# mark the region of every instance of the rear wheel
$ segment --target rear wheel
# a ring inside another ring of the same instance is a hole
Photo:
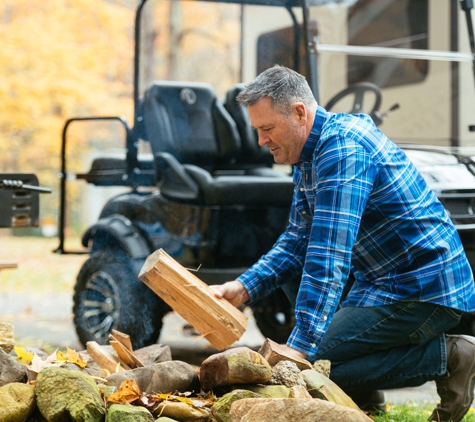
[[[102,250],[95,253],[85,262],[78,275],[75,288],[73,312],[76,329],[79,339],[85,347],[88,341],[95,341],[101,344],[107,344],[112,328],[130,335],[133,346],[137,348],[156,343],[158,339],[162,325],[162,319],[168,308],[160,298],[138,279],[132,270],[129,258],[122,250]]]
[[[291,305],[284,292],[280,289],[278,289],[252,306],[253,314],[259,329],[264,336],[278,343],[286,343],[295,325],[294,309]]]

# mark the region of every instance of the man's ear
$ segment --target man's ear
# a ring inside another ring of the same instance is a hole
[[[306,125],[308,114],[307,110],[304,104],[300,102],[295,102],[292,107],[294,116],[299,124],[304,125]]]

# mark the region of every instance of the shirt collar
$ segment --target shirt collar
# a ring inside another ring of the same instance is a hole
[[[311,162],[312,160],[314,151],[319,140],[323,125],[328,116],[327,111],[323,107],[317,106],[316,116],[310,133],[301,153],[301,162]]]

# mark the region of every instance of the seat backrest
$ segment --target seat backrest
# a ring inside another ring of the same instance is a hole
[[[143,114],[146,136],[151,145],[154,154],[161,152],[167,152],[173,155],[183,164],[192,164],[212,170],[236,160],[241,150],[241,140],[235,123],[222,104],[217,100],[215,92],[211,85],[203,83],[194,83],[161,81],[152,83],[144,93]]]
[[[271,166],[274,161],[272,155],[267,147],[261,147],[258,143],[258,137],[257,132],[251,127],[249,114],[246,107],[244,107],[238,102],[236,98],[240,92],[244,89],[244,84],[236,84],[227,91],[224,106],[235,122],[241,139],[241,151],[240,162],[259,163]]]

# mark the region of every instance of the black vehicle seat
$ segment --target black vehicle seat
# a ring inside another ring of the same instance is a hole
[[[257,132],[252,127],[250,123],[250,118],[247,109],[239,104],[236,98],[239,93],[244,89],[245,84],[236,84],[227,91],[224,103],[224,106],[235,122],[241,138],[241,154],[238,160],[238,164],[252,166],[247,173],[261,176],[278,177],[285,175],[285,173],[272,169],[272,165],[275,163],[272,155],[267,147],[259,145]]]
[[[245,165],[241,167],[238,162],[241,152],[241,138],[234,121],[221,103],[217,100],[214,90],[211,85],[203,83],[163,82],[154,82],[144,93],[143,112],[146,135],[152,147],[160,189],[165,198],[178,201],[209,205],[290,205],[293,189],[291,176],[269,177],[249,174]]]

